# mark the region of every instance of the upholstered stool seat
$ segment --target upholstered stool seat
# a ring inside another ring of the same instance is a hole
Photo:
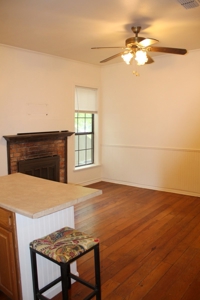
[[[76,230],[69,227],[65,227],[44,237],[35,240],[30,243],[31,263],[32,269],[34,300],[47,299],[46,297],[42,295],[42,294],[56,284],[61,281],[62,287],[62,300],[68,300],[68,291],[71,287],[71,278],[77,281],[93,290],[85,299],[86,300],[92,299],[95,295],[97,300],[101,300],[100,273],[99,244],[99,240],[89,235]],[[95,284],[92,284],[75,275],[71,273],[70,268],[71,263],[87,253],[92,250],[94,250],[94,258],[95,280]],[[36,254],[40,255],[49,260],[59,265],[60,266],[61,276],[50,283],[44,287],[39,289],[38,276],[37,263]]]

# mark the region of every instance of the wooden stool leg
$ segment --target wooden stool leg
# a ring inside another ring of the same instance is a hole
[[[97,244],[94,248],[94,257],[95,273],[95,277],[97,289],[96,300],[101,300],[101,287],[100,270],[100,259],[99,244]]]
[[[38,283],[38,279],[37,264],[36,253],[30,248],[31,263],[32,269],[32,274],[33,286],[34,300],[38,300],[37,294],[39,289]]]
[[[72,288],[71,287],[71,279],[69,275],[71,271],[70,266],[70,262],[67,266],[68,278],[68,289]]]
[[[69,276],[70,266],[71,265],[64,263],[66,264],[61,264],[60,267],[61,273],[62,293],[62,300],[67,300],[69,299],[68,294],[68,289],[71,288],[71,281]]]

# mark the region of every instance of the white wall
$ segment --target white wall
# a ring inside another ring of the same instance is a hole
[[[189,52],[186,56],[166,55],[156,56],[154,64],[138,67],[140,76],[136,77],[132,73],[134,66],[127,66],[124,62],[101,67],[68,60],[53,56],[0,45],[0,175],[7,175],[7,163],[6,142],[2,136],[24,132],[59,130],[67,129],[74,132],[74,85],[80,85],[98,88],[101,90],[100,101],[100,136],[103,176],[101,178],[101,166],[74,172],[74,135],[69,138],[69,150],[68,154],[69,162],[68,176],[69,182],[85,184],[97,181],[101,179],[131,185],[195,195],[200,195],[200,87],[199,83],[200,71],[200,50]],[[36,112],[27,108],[30,103],[35,106]],[[47,104],[46,114],[40,104]]]
[[[199,82],[200,74],[200,50],[189,52],[186,56],[170,55],[154,56],[154,64],[138,67],[137,71],[141,74],[137,77],[131,73],[136,66],[128,66],[124,63],[105,65],[102,69],[102,146],[103,180],[143,187],[195,195],[200,195],[200,86]]]
[[[57,130],[65,130],[74,131],[74,88],[76,84],[86,86],[100,88],[100,67],[68,60],[57,57],[20,49],[0,45],[0,175],[7,175],[7,157],[6,142],[2,135],[11,135],[23,132],[52,131]],[[101,174],[101,168],[97,167],[90,170],[84,170],[77,172],[74,171],[74,135],[68,138],[69,149],[68,147],[68,178],[69,182],[82,183],[92,182],[95,180],[100,180]]]

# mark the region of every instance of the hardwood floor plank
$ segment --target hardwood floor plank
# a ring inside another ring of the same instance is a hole
[[[187,290],[183,296],[183,297],[179,299],[184,300],[197,300],[199,299],[200,291],[200,274],[199,272],[193,281],[191,285],[190,284]]]
[[[157,283],[143,298],[143,300],[147,300],[160,299],[165,295],[170,288],[174,281],[177,280],[178,277],[181,276],[181,272],[177,267],[173,266],[172,266]]]
[[[200,254],[199,250],[189,247],[181,257],[176,263],[176,267],[177,265],[182,271],[181,275],[173,284],[167,292],[165,296],[163,296],[161,300],[172,300],[181,299],[186,292],[188,288],[191,285],[198,275],[199,271],[200,259]]]
[[[132,286],[130,281],[128,281],[128,283],[130,282],[129,286],[132,287],[132,291],[131,289],[129,293],[125,298],[127,300],[138,300],[145,296],[144,295],[148,293],[151,288],[156,285],[156,284],[165,273],[169,270],[170,266],[171,265],[162,262],[156,266],[149,274],[148,273],[148,271],[146,271],[146,273],[141,274],[141,269],[138,273],[138,276],[140,273],[140,278],[138,278],[138,282],[136,286],[135,287],[132,283]],[[145,275],[148,274],[148,275],[147,276]],[[157,299],[161,300],[158,298],[157,298]],[[142,277],[142,281],[141,279]]]

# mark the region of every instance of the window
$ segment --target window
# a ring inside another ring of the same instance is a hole
[[[76,86],[75,91],[75,167],[79,167],[94,164],[95,156],[95,134],[94,130],[95,126],[95,119],[97,112],[97,89],[81,87]]]
[[[90,113],[75,113],[75,167],[92,164],[94,163],[94,114]]]

